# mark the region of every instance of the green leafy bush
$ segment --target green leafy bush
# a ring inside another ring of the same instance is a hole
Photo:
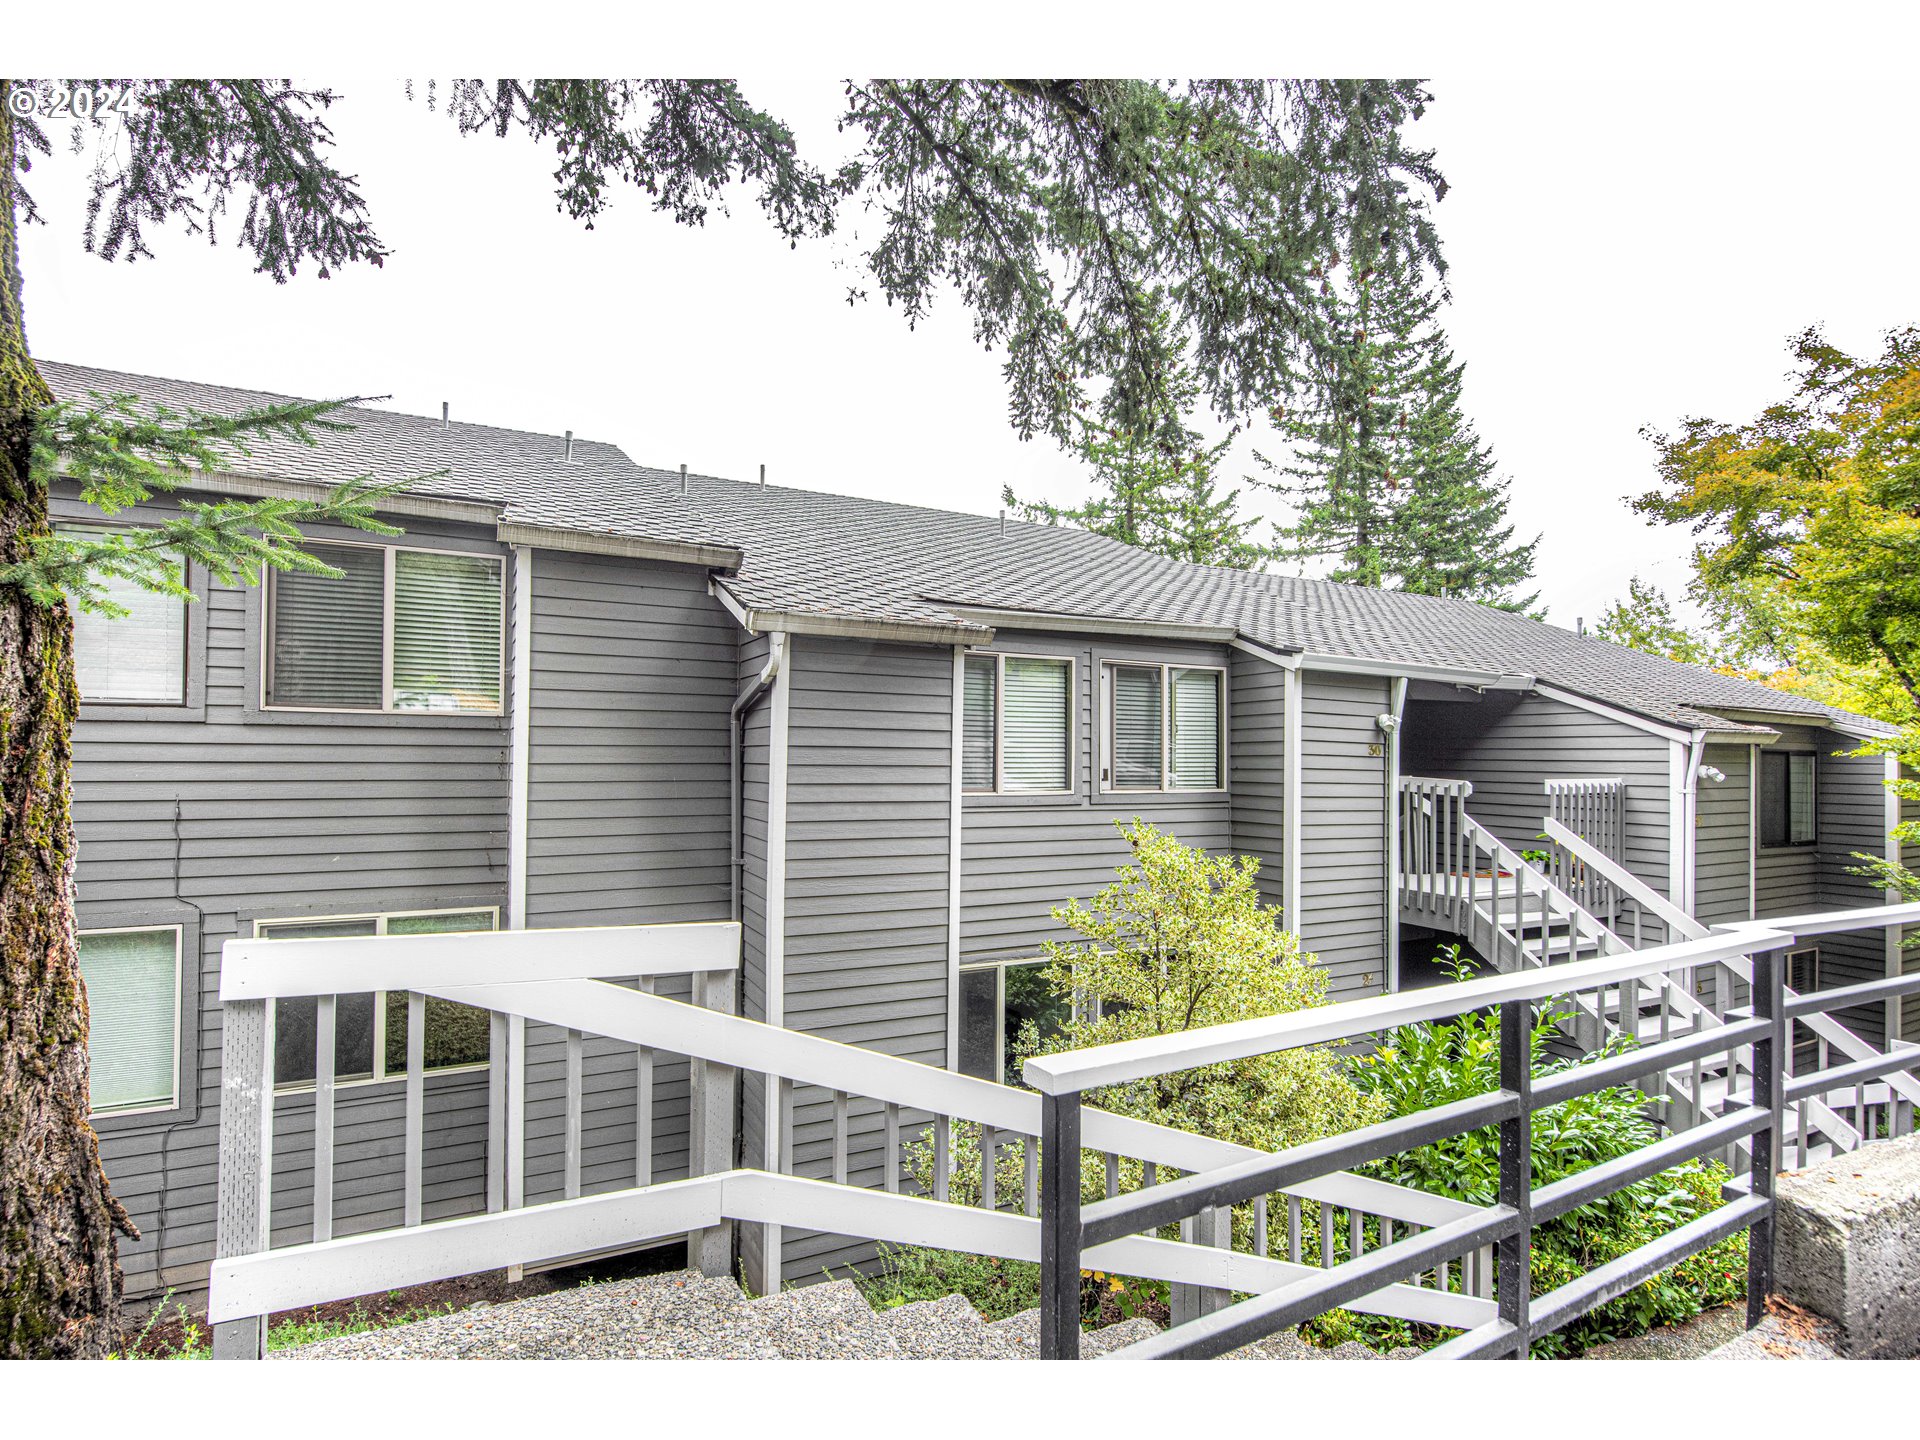
[[[1720,1206],[1726,1171],[1716,1164],[1691,1164],[1636,1183],[1535,1229],[1531,1262],[1534,1294],[1543,1294]],[[1395,1117],[1484,1094],[1499,1087],[1499,1019],[1491,1012],[1397,1030],[1382,1048],[1353,1062],[1354,1083]],[[1743,1232],[1689,1259],[1534,1345],[1542,1357],[1577,1353],[1597,1343],[1683,1320],[1745,1294],[1745,1237]],[[1630,1086],[1590,1093],[1534,1114],[1532,1131],[1533,1184],[1543,1186],[1645,1146],[1657,1138],[1648,1097]],[[1378,1162],[1363,1172],[1384,1180],[1482,1205],[1495,1203],[1498,1186],[1497,1129],[1487,1127]],[[1436,1337],[1402,1322],[1340,1313],[1315,1323],[1315,1339],[1361,1339],[1376,1345],[1430,1342]],[[1551,1006],[1537,1013],[1531,1039],[1536,1077],[1579,1063],[1551,1057],[1548,1046],[1561,1034]],[[1469,973],[1454,949],[1456,975]]]

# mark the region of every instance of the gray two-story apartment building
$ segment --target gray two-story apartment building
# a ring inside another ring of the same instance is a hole
[[[1469,782],[1476,820],[1516,853],[1535,845],[1554,782],[1604,782],[1611,859],[1703,923],[1876,902],[1854,855],[1889,853],[1888,761],[1851,752],[1884,726],[1801,699],[1478,605],[1179,563],[1079,531],[640,467],[612,445],[359,409],[317,446],[264,443],[191,494],[308,494],[354,475],[423,480],[381,506],[402,537],[316,527],[312,546],[340,575],[278,574],[251,588],[189,575],[196,603],[125,592],[126,618],[80,617],[75,791],[83,961],[93,1022],[94,1116],[111,1182],[143,1233],[123,1250],[131,1295],[199,1285],[213,1250],[220,1087],[219,947],[228,939],[742,919],[744,1015],[998,1079],[1057,905],[1103,887],[1126,852],[1113,822],[1143,815],[1191,845],[1258,858],[1263,888],[1345,998],[1411,984],[1426,933],[1404,919],[1403,784],[1410,776]],[[377,994],[342,998],[335,1014],[335,1224],[340,1234],[395,1223],[405,1009]],[[426,1026],[427,1218],[481,1209],[487,1180],[489,1027],[456,1005],[433,1001]],[[305,1229],[316,1012],[284,1001],[277,1016],[274,1229]],[[589,1042],[585,1057],[582,1188],[633,1184],[638,1087],[629,1058]],[[524,1196],[560,1193],[563,1046],[536,1026],[528,1037]],[[59,395],[133,394],[181,408],[235,412],[276,396],[46,363]],[[1913,963],[1893,942],[1836,937],[1798,971],[1804,984],[1874,978]],[[662,1064],[652,1084],[656,1178],[685,1169],[687,1073]],[[786,1245],[790,1279],[866,1253],[856,1243],[815,1235]],[[767,1088],[746,1083],[737,1133],[742,1164],[761,1158]],[[878,1163],[872,1116],[856,1117],[854,1169]],[[55,493],[60,524],[101,524],[69,491]],[[1920,1039],[1920,1006],[1872,1024]]]

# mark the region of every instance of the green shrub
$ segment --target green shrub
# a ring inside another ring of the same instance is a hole
[[[1661,1173],[1536,1228],[1531,1263],[1534,1295],[1541,1295],[1718,1207],[1727,1173],[1721,1165],[1696,1163]],[[1355,1083],[1396,1117],[1499,1089],[1499,1021],[1496,1013],[1481,1013],[1396,1030],[1382,1048],[1353,1062]],[[1534,1345],[1542,1357],[1575,1353],[1604,1341],[1683,1320],[1745,1294],[1744,1232],[1690,1258]],[[1657,1138],[1648,1097],[1630,1086],[1593,1092],[1534,1114],[1532,1129],[1533,1184],[1538,1188],[1643,1147]],[[1498,1130],[1488,1127],[1389,1158],[1363,1171],[1379,1179],[1482,1205],[1495,1203],[1498,1187]],[[1359,1338],[1375,1345],[1429,1343],[1437,1337],[1401,1322],[1341,1313],[1314,1323],[1315,1337],[1328,1342]],[[1548,1045],[1561,1034],[1551,1006],[1536,1014],[1532,1037],[1533,1073],[1544,1076],[1580,1062],[1550,1057]],[[1453,948],[1456,976],[1470,972]]]
[[[880,1271],[857,1281],[867,1300],[878,1310],[960,1293],[989,1322],[1003,1319],[1039,1305],[1039,1267],[1033,1263],[921,1247],[884,1245],[880,1246]]]

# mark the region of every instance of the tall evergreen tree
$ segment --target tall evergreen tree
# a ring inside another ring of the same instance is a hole
[[[1237,432],[1210,446],[1183,418],[1198,396],[1199,385],[1184,363],[1174,371],[1169,390],[1177,415],[1148,434],[1085,416],[1076,417],[1079,429],[1078,453],[1090,472],[1095,492],[1079,506],[1060,506],[1044,500],[1022,501],[1009,486],[1003,488],[1003,502],[1021,518],[1042,523],[1072,525],[1155,553],[1202,564],[1253,569],[1270,553],[1253,538],[1262,520],[1240,511],[1238,488],[1222,493],[1219,472]]]
[[[528,135],[554,148],[559,207],[588,224],[628,185],[677,222],[697,226],[743,189],[793,242],[830,233],[846,203],[879,218],[863,268],[886,299],[916,321],[940,294],[957,290],[983,344],[1002,347],[1014,426],[1067,441],[1092,385],[1126,433],[1156,434],[1178,413],[1169,396],[1175,338],[1192,343],[1204,396],[1225,417],[1292,388],[1329,357],[1315,275],[1356,244],[1409,265],[1439,265],[1426,199],[1444,188],[1430,153],[1409,149],[1401,133],[1428,99],[1418,81],[867,80],[846,85],[842,128],[856,138],[856,157],[832,173],[804,161],[788,128],[724,80],[535,80],[461,81],[433,93],[465,134]],[[48,467],[34,463],[51,395],[28,350],[17,231],[39,215],[23,183],[34,164],[57,156],[34,114],[50,113],[53,91],[117,89],[125,101],[76,121],[75,150],[96,139],[84,244],[104,259],[148,257],[147,230],[173,223],[209,238],[223,232],[275,281],[385,258],[353,179],[335,166],[325,112],[337,96],[277,81],[191,80],[0,81],[0,1154],[42,1145],[61,1165],[0,1167],[0,1356],[101,1355],[116,1341],[119,1275],[112,1234],[120,1215],[101,1173],[88,1116],[87,1020],[74,928],[70,761],[76,691],[69,593],[85,593],[88,556],[50,543]],[[245,523],[205,529],[206,555],[244,558]]]
[[[1454,357],[1438,322],[1439,296],[1417,273],[1385,265],[1329,286],[1338,344],[1302,409],[1274,411],[1275,426],[1293,449],[1284,462],[1255,455],[1269,478],[1262,482],[1289,502],[1293,518],[1276,529],[1276,553],[1285,558],[1334,562],[1329,577],[1345,583],[1475,599],[1507,608],[1527,608],[1538,596],[1511,593],[1531,575],[1537,540],[1516,545],[1507,514],[1509,482],[1497,477],[1491,450],[1479,437],[1460,406],[1464,365]]]

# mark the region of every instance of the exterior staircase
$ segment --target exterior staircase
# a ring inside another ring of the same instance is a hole
[[[1403,778],[1399,809],[1399,915],[1403,921],[1458,934],[1503,972],[1635,951],[1650,941],[1698,939],[1710,930],[1636,878],[1589,836],[1618,841],[1625,831],[1616,780],[1548,782],[1543,831],[1550,848],[1540,865],[1514,851],[1469,814],[1470,781]],[[1751,963],[1743,959],[1569,996],[1573,1011],[1563,1026],[1583,1051],[1599,1051],[1631,1037],[1636,1044],[1659,1043],[1725,1024],[1728,1010],[1743,1000],[1751,981]],[[1782,1159],[1801,1166],[1857,1147],[1872,1137],[1886,1108],[1920,1099],[1909,1078],[1899,1077],[1803,1100],[1785,1112]],[[1671,1131],[1692,1128],[1745,1101],[1752,1088],[1740,1051],[1711,1057],[1640,1083],[1667,1103],[1661,1120]],[[1829,1048],[1856,1060],[1877,1052],[1828,1014],[1801,1021],[1818,1041],[1824,1070]],[[1745,1170],[1745,1143],[1727,1157],[1736,1173]]]
[[[852,1280],[832,1280],[753,1300],[731,1279],[684,1271],[600,1284],[450,1314],[272,1352],[277,1360],[462,1359],[1031,1360],[1039,1356],[1039,1311],[1030,1310],[998,1322],[987,1322],[960,1294],[875,1311]],[[1388,1359],[1356,1344],[1320,1351],[1290,1332],[1255,1343],[1230,1359]],[[1092,1359],[1160,1332],[1157,1324],[1138,1318],[1086,1333],[1081,1354]]]

